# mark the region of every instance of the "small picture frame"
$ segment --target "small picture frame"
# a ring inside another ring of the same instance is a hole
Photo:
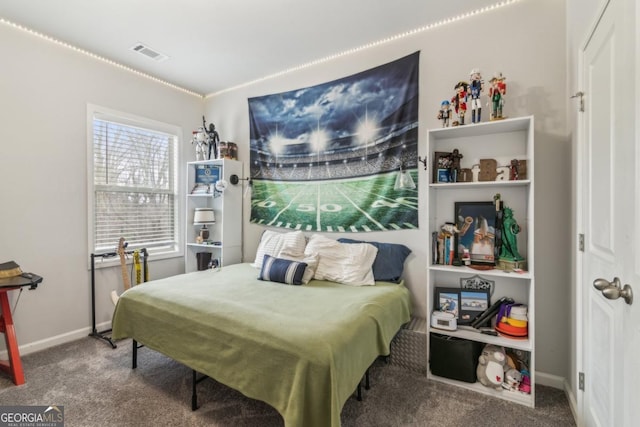
[[[458,239],[458,253],[462,253],[465,248],[469,250],[471,264],[495,265],[495,244],[496,208],[492,201],[487,202],[455,202],[454,207],[454,216],[457,228],[459,230]]]
[[[433,165],[432,169],[433,173],[432,179],[433,183],[446,183],[451,182],[450,170],[451,166],[451,152],[434,152],[433,157]]]
[[[220,167],[216,165],[201,164],[203,165],[196,165],[195,174],[195,184],[208,185],[215,184],[220,178]]]
[[[479,289],[475,290],[467,289],[460,289],[460,304],[458,324],[463,325],[471,324],[479,315],[489,308],[490,304],[490,294],[488,289]]]
[[[460,289],[456,288],[436,287],[434,291],[434,311],[440,311],[452,313],[456,319],[459,317],[460,309]]]

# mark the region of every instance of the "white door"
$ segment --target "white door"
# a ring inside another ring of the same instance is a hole
[[[640,186],[640,169],[636,104],[638,99],[636,56],[636,33],[634,0],[609,0],[596,27],[585,44],[581,57],[581,83],[585,93],[579,149],[581,154],[579,159],[580,201],[578,207],[585,239],[584,252],[581,262],[582,326],[582,369],[584,373],[584,393],[581,400],[580,415],[585,426],[637,426],[640,419]],[[635,300],[630,305],[623,297],[629,289],[627,284],[637,292]],[[594,286],[596,279],[606,279],[597,282],[599,289]]]

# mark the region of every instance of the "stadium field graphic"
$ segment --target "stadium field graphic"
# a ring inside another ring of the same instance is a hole
[[[359,232],[416,229],[418,225],[418,189],[403,189],[389,192],[389,187],[395,182],[398,172],[342,180],[293,182],[285,181],[252,180],[252,223],[294,230],[324,232]],[[407,171],[417,183],[417,169]]]

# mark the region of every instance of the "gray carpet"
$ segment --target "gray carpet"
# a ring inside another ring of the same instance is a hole
[[[5,374],[0,374],[0,405],[64,405],[66,426],[245,426],[283,426],[282,417],[266,403],[253,400],[209,378],[198,385],[199,410],[192,412],[190,408],[191,370],[149,349],[139,349],[138,369],[131,370],[131,344],[129,340],[120,341],[115,350],[103,341],[87,338],[22,357],[27,384],[16,388]],[[379,361],[371,369],[371,389],[364,392],[364,401],[358,402],[354,397],[347,401],[342,412],[342,426],[459,426],[463,427],[484,426],[575,426],[565,395],[561,390],[540,386],[536,387],[536,405],[534,409],[431,381],[409,370]]]

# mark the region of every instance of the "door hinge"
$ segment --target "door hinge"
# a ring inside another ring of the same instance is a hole
[[[579,236],[578,241],[579,247],[579,251],[584,252],[584,234],[580,233]]]
[[[579,372],[579,390],[585,391],[584,377],[584,373],[583,372]]]

